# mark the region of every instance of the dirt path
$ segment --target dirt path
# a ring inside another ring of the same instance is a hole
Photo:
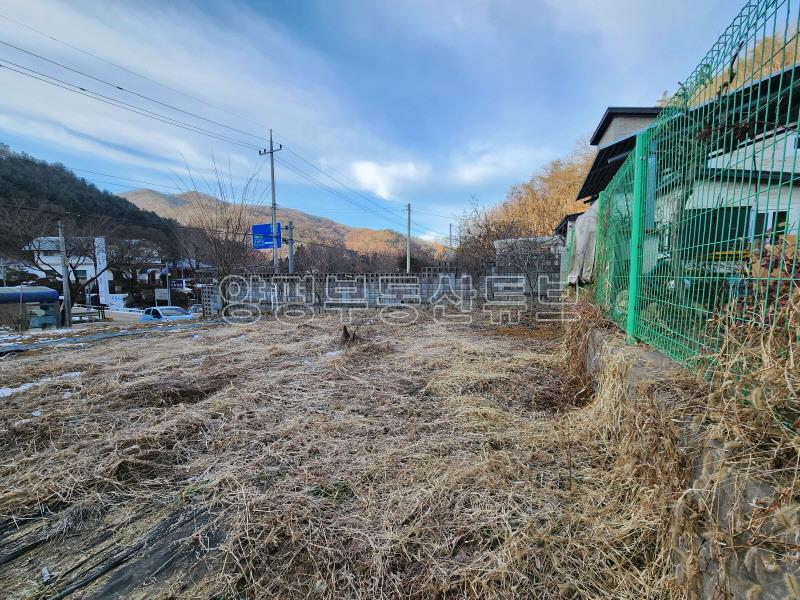
[[[105,340],[67,353],[54,349],[0,360],[0,376],[7,387],[27,387],[2,400],[0,412],[0,586],[13,597],[210,597],[214,596],[359,598],[456,596],[493,597],[640,597],[648,585],[647,540],[628,508],[610,513],[603,506],[620,501],[606,486],[614,459],[574,433],[576,421],[551,409],[565,407],[580,390],[565,365],[560,328],[497,328],[486,325],[443,325],[426,318],[410,327],[366,321],[356,328],[358,341],[342,347],[340,325],[331,317],[301,327],[265,322],[245,326],[199,329],[160,336]]]

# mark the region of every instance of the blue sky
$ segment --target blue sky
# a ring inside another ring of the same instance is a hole
[[[278,203],[356,226],[402,228],[404,203],[411,202],[415,235],[442,235],[475,195],[486,206],[502,200],[510,185],[526,180],[545,162],[569,152],[578,138],[591,133],[608,105],[652,105],[664,90],[674,91],[741,8],[738,0],[672,0],[669,5],[639,0],[470,0],[207,2],[192,3],[5,0],[0,4],[0,40],[120,87],[123,91],[1,44],[0,58],[141,108],[169,116],[260,147],[270,126],[288,149],[278,154]],[[213,158],[239,189],[253,172],[261,181],[252,197],[267,202],[268,171],[255,149],[191,133],[0,68],[0,141],[39,158],[62,162],[102,188],[117,191],[148,186],[121,178],[158,183],[164,193],[191,187],[190,175],[204,192],[214,186]],[[225,130],[129,93],[139,94],[239,129],[247,134]],[[324,182],[326,189],[309,181],[303,174]]]

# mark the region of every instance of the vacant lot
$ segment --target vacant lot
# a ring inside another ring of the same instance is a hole
[[[388,325],[366,317],[355,329],[356,339],[345,342],[339,322],[328,316],[300,326],[267,322],[238,326],[215,325],[8,356],[0,361],[1,385],[11,389],[0,402],[0,587],[11,597],[275,597],[377,598],[382,597],[643,597],[657,594],[664,563],[656,537],[663,518],[658,485],[647,486],[621,467],[609,431],[591,405],[578,409],[571,405],[586,394],[562,346],[563,331],[555,326],[443,325],[423,316],[416,325]]]

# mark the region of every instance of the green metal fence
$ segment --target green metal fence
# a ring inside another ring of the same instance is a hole
[[[794,193],[797,182],[798,116],[800,109],[800,66],[798,62],[798,31],[800,27],[800,1],[753,0],[746,5],[649,128],[637,136],[636,147],[599,198],[595,298],[610,318],[624,328],[630,338],[644,340],[687,365],[717,348],[724,331],[722,315],[767,324],[776,307],[795,291],[800,280],[798,249],[800,218],[800,193]]]

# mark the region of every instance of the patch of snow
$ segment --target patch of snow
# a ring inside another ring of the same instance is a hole
[[[324,356],[329,357],[333,357],[338,356],[344,353],[344,350],[340,349],[338,350],[331,351],[325,353]]]
[[[53,377],[44,377],[34,382],[24,383],[14,388],[6,387],[0,388],[0,398],[8,397],[16,393],[22,392],[27,390],[34,386],[45,384],[53,380]],[[58,379],[71,378],[77,378],[81,376],[83,372],[78,371],[64,373],[57,377]]]
[[[0,398],[10,397],[13,394],[24,391],[34,386],[34,383],[25,383],[13,388],[8,387],[4,387],[0,388]]]
[[[41,409],[37,409],[37,410],[32,411],[31,416],[36,417],[40,417],[43,415],[43,411]]]

